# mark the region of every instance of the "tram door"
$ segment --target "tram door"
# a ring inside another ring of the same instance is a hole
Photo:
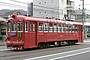
[[[22,22],[18,22],[17,25],[17,38],[19,39],[16,39],[20,41],[23,40],[23,23]]]
[[[25,32],[25,47],[28,48],[32,48],[37,46],[37,27],[35,26],[37,26],[36,22],[30,21],[28,22],[26,22],[26,24],[25,29],[26,27]]]

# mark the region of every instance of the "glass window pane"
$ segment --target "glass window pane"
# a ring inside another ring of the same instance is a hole
[[[57,32],[57,26],[58,25],[54,24],[54,32]]]
[[[43,23],[39,23],[38,30],[40,32],[44,31],[43,30]]]
[[[35,23],[31,22],[30,23],[30,32],[35,31],[36,25]]]
[[[18,31],[22,31],[22,23],[18,23],[17,25],[18,29]]]
[[[48,23],[44,23],[44,32],[48,32]]]
[[[28,31],[28,22],[26,22],[25,25],[25,31]]]
[[[33,26],[31,22],[30,24],[30,30],[32,33],[33,30]]]
[[[58,32],[61,32],[61,26],[62,25],[58,24]]]
[[[49,23],[49,32],[53,32],[53,24],[51,23]]]
[[[8,31],[11,31],[11,23],[8,23],[8,28],[7,26]]]

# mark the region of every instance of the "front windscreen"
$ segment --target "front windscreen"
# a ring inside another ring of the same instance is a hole
[[[16,31],[16,23],[10,23],[9,21],[8,25],[7,29],[9,30],[7,31]]]

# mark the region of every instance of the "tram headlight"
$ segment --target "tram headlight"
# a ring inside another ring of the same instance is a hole
[[[10,41],[7,41],[7,43],[10,43]]]

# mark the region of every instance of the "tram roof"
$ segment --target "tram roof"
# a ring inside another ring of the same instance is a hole
[[[32,17],[22,16],[18,15],[20,16],[16,16],[18,17],[22,17],[26,20],[37,21],[45,22],[49,22],[60,23],[73,24],[83,25],[82,24],[81,22],[78,22],[66,21],[61,20],[49,19],[37,18]]]

